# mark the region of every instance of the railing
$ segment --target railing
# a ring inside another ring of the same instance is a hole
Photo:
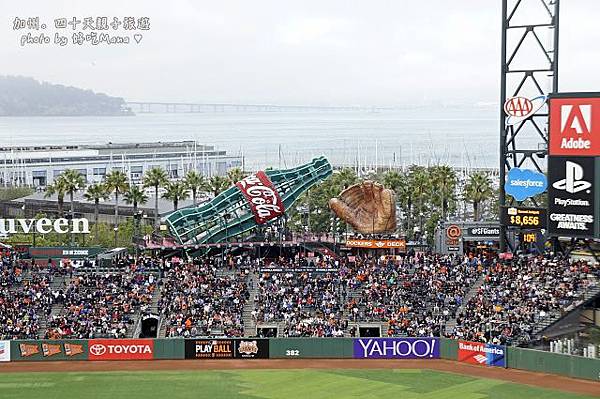
[[[33,340],[0,341],[0,345],[5,349],[0,357],[0,361],[106,360],[196,359],[199,361],[210,356],[197,356],[195,351],[204,344],[211,345],[216,341],[222,342],[226,348],[231,348],[230,353],[219,352],[220,357],[228,357],[234,359],[265,358],[363,358],[382,357],[400,359],[410,358],[422,359],[426,368],[426,362],[438,359],[454,360],[465,359],[464,348],[459,347],[459,341],[449,339],[429,337],[413,338],[364,338],[272,338],[268,339],[252,338],[218,338],[204,339],[200,338],[188,339],[177,338],[167,339],[115,339]],[[514,347],[495,346],[502,367],[557,374],[577,378],[600,381],[600,360],[582,357]],[[250,346],[256,349],[249,354],[239,351],[240,345],[246,348]],[[365,348],[377,345],[377,350],[367,353]],[[119,347],[118,351],[101,350],[110,346]],[[200,351],[205,355],[208,345]],[[135,347],[135,350],[127,350],[123,347]],[[426,350],[430,352],[425,357],[422,352]]]

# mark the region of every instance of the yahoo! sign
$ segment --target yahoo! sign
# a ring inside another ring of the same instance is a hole
[[[440,358],[439,339],[431,337],[426,337],[422,338],[362,338],[354,340],[353,353],[353,358],[388,359],[396,358],[401,359],[423,359]]]
[[[71,219],[61,218],[53,220],[47,218],[33,219],[6,219],[0,218],[0,234],[12,234],[23,233],[27,234],[31,233],[46,234],[53,232],[61,234],[66,234],[73,233],[77,234],[81,233],[85,234],[89,233],[89,221],[84,218],[75,218]]]

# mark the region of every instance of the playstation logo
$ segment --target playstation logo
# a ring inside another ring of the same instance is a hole
[[[577,193],[588,189],[593,185],[590,182],[583,180],[584,172],[583,167],[576,163],[571,161],[566,161],[565,175],[565,179],[560,180],[553,183],[553,187],[559,190],[563,190],[569,193]]]

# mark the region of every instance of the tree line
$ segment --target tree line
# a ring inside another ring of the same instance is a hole
[[[158,202],[160,197],[172,202],[174,211],[178,209],[180,202],[192,197],[194,207],[198,204],[199,194],[204,193],[210,193],[215,196],[246,176],[240,168],[233,168],[228,171],[226,176],[214,176],[207,178],[195,170],[189,170],[182,180],[171,180],[163,167],[154,167],[147,170],[143,176],[141,185],[131,183],[126,173],[117,169],[108,172],[104,177],[103,181],[87,185],[85,177],[78,171],[73,169],[67,169],[55,178],[53,182],[46,187],[45,194],[46,199],[55,195],[57,199],[57,210],[60,217],[65,215],[65,200],[67,199],[70,206],[69,215],[75,215],[75,205],[74,196],[76,192],[84,190],[84,198],[94,204],[94,237],[100,237],[99,208],[101,202],[110,198],[114,198],[115,233],[115,242],[119,228],[119,203],[120,199],[133,208],[133,214],[138,215],[139,206],[146,204],[149,198],[144,189],[148,188],[154,190],[154,226],[156,230],[160,223]],[[164,191],[161,197],[160,192],[162,188]]]
[[[391,170],[379,173],[372,173],[366,178],[378,182],[395,191],[399,222],[397,234],[413,239],[425,237],[431,242],[434,231],[439,222],[458,217],[460,204],[469,205],[469,212],[463,211],[463,218],[467,212],[472,220],[479,221],[485,218],[496,218],[498,190],[495,188],[490,174],[483,171],[475,171],[468,175],[466,179],[461,179],[453,168],[447,165],[432,166],[428,167],[413,165],[403,170]],[[329,209],[328,202],[330,198],[337,196],[340,192],[361,180],[353,169],[346,168],[335,171],[331,177],[302,196],[290,212],[291,229],[298,231],[303,230],[320,233],[336,231],[340,233],[349,230],[348,226],[336,218]]]
[[[442,221],[457,217],[459,204],[469,204],[471,217],[475,222],[487,217],[497,217],[497,192],[489,174],[481,171],[473,172],[462,182],[454,169],[446,165],[428,167],[414,165],[402,170],[392,170],[379,173],[373,173],[365,178],[376,181],[395,191],[399,222],[397,234],[413,239],[424,237],[431,241],[435,227]],[[139,215],[138,207],[150,201],[144,189],[151,189],[154,193],[154,231],[158,230],[160,221],[158,207],[161,189],[163,198],[172,202],[173,210],[177,210],[181,202],[191,197],[193,205],[197,206],[202,195],[207,193],[216,196],[245,177],[246,173],[239,168],[231,168],[225,176],[213,176],[209,178],[194,170],[189,170],[182,180],[172,180],[163,167],[153,167],[144,173],[141,185],[133,184],[122,170],[115,169],[106,174],[102,182],[87,185],[84,177],[77,170],[69,169],[62,172],[46,189],[45,197],[56,196],[58,213],[62,218],[65,214],[65,201],[68,200],[70,215],[75,213],[74,193],[84,190],[84,198],[94,204],[94,230],[91,242],[107,241],[101,235],[111,232],[109,228],[99,223],[99,207],[101,202],[112,197],[114,201],[114,239],[121,235],[119,220],[119,200],[132,206],[134,215]],[[333,216],[328,205],[329,199],[339,195],[343,190],[362,180],[353,169],[343,168],[334,172],[328,179],[314,187],[300,197],[293,208],[287,210],[287,226],[291,231],[302,232],[324,233],[349,231],[349,227]],[[140,233],[139,218],[125,228],[129,233],[129,238]]]

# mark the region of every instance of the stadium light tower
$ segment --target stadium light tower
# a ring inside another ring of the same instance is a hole
[[[507,124],[507,115],[504,108],[507,99],[521,97],[529,99],[558,92],[558,84],[559,0],[502,0],[501,93],[500,104],[500,177],[499,206],[512,205],[515,200],[506,198],[505,185],[506,174],[514,167],[535,169],[543,174],[546,162],[548,143],[548,107],[544,105],[523,121],[513,124]],[[515,250],[514,232],[501,223],[500,228],[500,251]],[[525,201],[539,207],[539,199],[534,197]]]

